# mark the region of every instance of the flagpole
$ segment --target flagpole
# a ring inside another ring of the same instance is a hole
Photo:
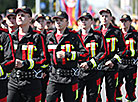
[[[35,4],[36,14],[39,14],[40,12],[40,0],[35,0]]]
[[[23,5],[23,0],[18,0],[18,8],[21,8]]]
[[[59,2],[59,0],[56,0],[56,12],[60,10],[59,7],[60,9],[59,5],[60,7]]]

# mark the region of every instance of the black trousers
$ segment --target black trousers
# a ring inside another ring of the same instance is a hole
[[[79,90],[78,100],[77,98],[76,102],[82,102],[83,94],[85,86],[86,88],[87,102],[98,102],[98,98],[101,86],[100,87],[101,83],[101,77],[103,76],[101,72],[99,71],[95,71],[97,72],[92,75],[84,77],[83,79],[79,79],[78,87],[79,86],[78,88]]]
[[[102,83],[103,81],[104,76],[105,78],[105,86],[106,92],[107,102],[116,102],[116,88],[118,84],[118,71],[101,71],[103,72]]]
[[[117,88],[117,91],[116,96],[118,99],[122,97],[122,94],[120,89],[123,83],[123,78],[125,78],[126,83],[125,84],[126,94],[127,92],[126,98],[130,101],[134,101],[136,99],[135,90],[136,92],[136,87],[137,73],[137,66],[136,65],[130,66],[130,65],[125,68],[127,69],[120,69],[119,74],[119,84]]]
[[[28,79],[20,80],[16,78],[11,78],[11,76],[8,84],[8,92],[7,101],[10,102],[39,102],[41,99],[41,80],[37,79]]]
[[[61,93],[62,93],[64,102],[75,102],[75,99],[79,98],[77,97],[78,93],[78,84],[77,83],[71,84],[73,83],[68,84],[54,83],[56,82],[49,81],[49,84],[47,88],[47,97],[46,98],[47,102],[59,102],[60,100]]]
[[[5,80],[0,80],[0,101],[1,102],[1,100],[7,100],[7,97],[6,99],[8,92],[8,79],[3,79]]]
[[[47,90],[46,92],[47,88],[47,84],[49,77],[48,73],[47,76],[42,79],[41,78],[42,90],[41,102],[45,102],[46,98]]]

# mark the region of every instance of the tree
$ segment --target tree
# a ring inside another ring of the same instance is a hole
[[[12,8],[17,8],[17,3],[18,5],[17,0],[0,0],[0,13],[5,13],[6,10]]]

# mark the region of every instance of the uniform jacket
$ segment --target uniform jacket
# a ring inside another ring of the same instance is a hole
[[[70,70],[73,68],[76,68],[78,63],[78,60],[84,60],[88,57],[88,53],[87,50],[86,50],[84,45],[80,39],[80,36],[74,31],[72,31],[67,28],[66,29],[63,34],[62,38],[60,40],[58,44],[57,41],[55,37],[56,31],[56,30],[49,34],[47,36],[48,51],[50,52],[51,59],[51,63],[54,68],[58,68]],[[70,83],[72,81],[73,77],[63,77],[53,74],[50,75],[50,80],[61,83]],[[65,51],[65,58],[61,59],[58,59],[56,56],[56,52],[58,51],[62,51],[60,50]]]
[[[11,72],[11,71],[14,67],[15,63],[15,59],[13,46],[13,42],[10,34],[6,33],[5,30],[4,30],[0,28],[0,78],[1,78],[5,76],[7,72]]]
[[[136,59],[138,55],[138,32],[131,27],[133,26],[130,26],[130,29],[128,31],[126,36],[124,36],[126,45],[126,51],[123,57],[123,58],[128,59],[135,58]]]
[[[121,63],[121,58],[123,54],[124,54],[126,49],[124,48],[126,48],[125,43],[124,37],[123,36],[121,32],[121,30],[119,30],[119,28],[115,26],[113,26],[110,24],[106,33],[104,36],[106,42],[107,48],[107,54],[106,59],[109,60],[111,60],[115,65],[117,62]],[[102,30],[102,26],[100,26],[98,30],[102,31],[100,30]]]
[[[32,28],[30,27],[27,34],[23,36],[21,40],[19,42],[18,35],[19,29],[18,29],[13,33],[12,34],[12,38],[14,43],[14,47],[15,57],[17,59],[23,60],[24,62],[24,66],[20,69],[23,70],[30,70],[35,69],[35,70],[43,68],[46,68],[47,63],[48,65],[48,60],[49,60],[47,56],[48,52],[46,49],[47,49],[46,46],[43,36],[40,36],[42,35],[37,33],[39,32],[32,30]]]
[[[102,32],[94,30],[91,28],[88,33],[89,34],[85,37],[84,42],[83,40],[85,46],[89,52],[89,56],[87,60],[87,62],[90,68],[92,69],[96,68],[98,64],[102,61],[103,61],[106,56],[106,47],[104,37],[101,33]],[[91,74],[92,75],[97,72],[93,70],[91,71],[87,71],[85,72],[90,72]],[[82,35],[82,31],[81,30],[78,32],[80,36]]]

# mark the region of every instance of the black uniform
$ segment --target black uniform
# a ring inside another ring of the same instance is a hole
[[[48,49],[50,53],[51,59],[52,69],[50,73],[49,84],[47,88],[47,102],[54,102],[58,100],[62,92],[63,94],[63,98],[65,102],[74,102],[74,100],[78,98],[78,88],[77,77],[78,75],[77,70],[78,70],[77,66],[78,60],[81,60],[86,58],[88,54],[85,48],[83,43],[81,41],[79,35],[74,31],[70,31],[67,27],[63,34],[58,44],[55,35],[56,34],[56,30],[54,31],[50,34],[48,34],[47,41],[48,45]],[[61,59],[57,58],[56,53],[58,51],[62,51],[60,50],[65,51],[65,58]]]
[[[18,29],[12,34],[12,38],[14,43],[14,48],[16,60],[17,59],[23,60],[23,67],[18,69],[19,68],[17,68],[12,71],[8,86],[8,102],[17,102],[21,101],[26,102],[37,102],[41,100],[41,82],[40,78],[42,78],[41,75],[41,73],[42,69],[46,68],[48,65],[47,61],[48,59],[47,55],[48,53],[46,49],[46,46],[44,42],[44,38],[30,27],[27,34],[23,36],[21,40],[19,42],[18,35],[19,29]]]
[[[106,54],[106,47],[104,38],[100,31],[97,31],[90,29],[87,36],[85,38],[83,42],[84,42],[84,46],[85,45],[89,52],[89,58],[85,61],[87,61],[89,68],[89,69],[83,72],[82,75],[79,76],[79,97],[77,101],[78,102],[82,102],[83,90],[84,92],[85,85],[86,87],[87,98],[87,102],[96,102],[98,101],[98,97],[100,90],[101,81],[102,73],[96,69],[97,65],[105,58]],[[81,29],[79,32],[80,36],[82,35]]]
[[[121,63],[121,57],[123,53],[124,55],[125,51],[125,47],[126,49],[124,37],[122,36],[121,32],[118,27],[113,26],[110,24],[107,31],[104,36],[105,40],[106,40],[107,50],[107,54],[105,62],[109,60],[110,60],[114,63],[114,67],[111,69],[110,67],[107,71],[103,71],[104,75],[103,77],[105,76],[106,89],[106,93],[108,101],[111,102],[116,102],[116,91],[115,91],[118,84],[118,64],[116,63]],[[102,26],[100,26],[98,30],[102,31],[100,30],[102,30]]]
[[[13,41],[12,43],[11,35],[7,33],[0,28],[0,102],[7,102],[7,96],[8,90],[7,83],[8,85],[7,80],[8,82],[7,77],[7,73],[11,71],[14,67],[15,61],[13,46]]]
[[[119,65],[119,84],[117,88],[117,97],[116,95],[117,100],[121,100],[122,98],[121,90],[120,89],[123,83],[123,78],[125,78],[126,82],[125,86],[127,94],[126,93],[126,98],[130,101],[134,101],[136,98],[135,91],[136,87],[137,73],[137,66],[135,62],[136,58],[137,60],[138,52],[138,34],[136,30],[133,30],[132,26],[130,26],[130,29],[128,31],[126,36],[125,37],[126,49],[126,53],[123,55],[122,64]]]

